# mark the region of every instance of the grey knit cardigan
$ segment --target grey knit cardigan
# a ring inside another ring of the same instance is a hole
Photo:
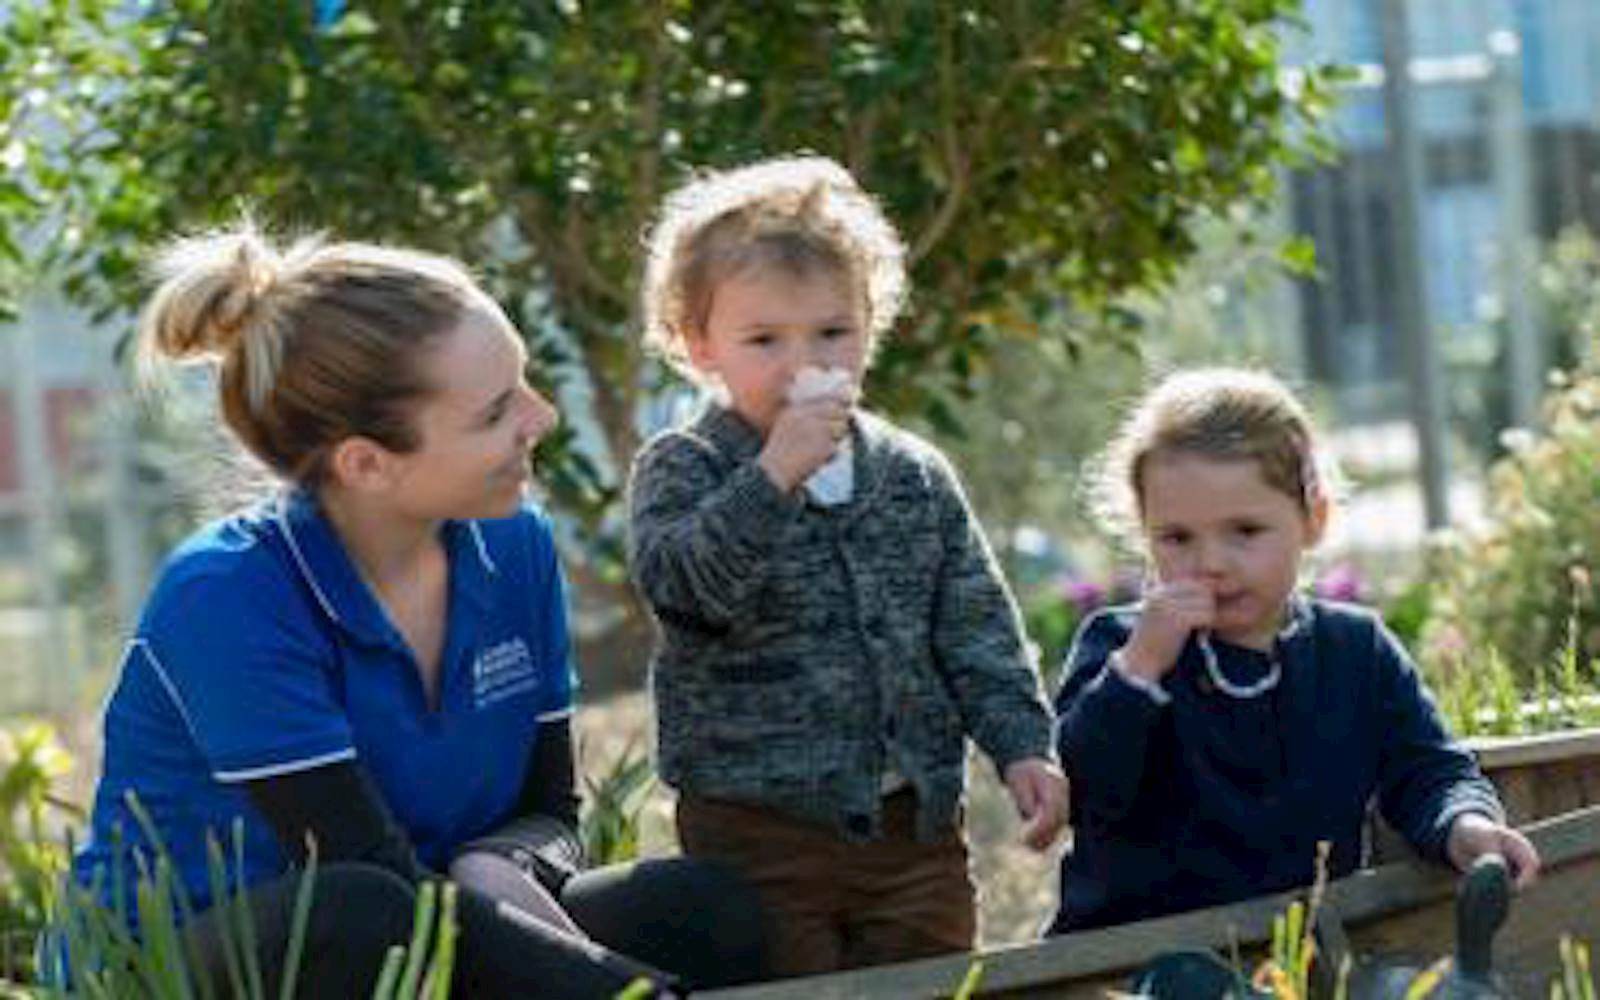
[[[829,509],[781,492],[755,463],[763,441],[754,429],[730,410],[713,404],[689,425],[659,434],[641,450],[631,477],[631,574],[660,626],[651,671],[658,721],[658,762],[663,778],[683,793],[764,805],[862,841],[880,835],[881,779],[888,768],[906,777],[919,795],[918,837],[929,841],[952,830],[965,787],[965,736],[971,736],[1000,769],[1027,756],[1053,758],[1052,719],[1025,643],[1016,606],[948,462],[933,446],[869,413],[854,417],[855,493],[848,503]]]

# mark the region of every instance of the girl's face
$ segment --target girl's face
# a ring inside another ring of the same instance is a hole
[[[1267,650],[1278,631],[1287,599],[1296,586],[1302,554],[1319,539],[1326,520],[1326,503],[1320,501],[1308,517],[1296,500],[1265,482],[1256,459],[1219,459],[1187,452],[1156,452],[1145,459],[1142,502],[1143,530],[1156,574],[1162,581],[1195,580],[1209,587],[1217,603],[1212,632],[1227,642]]]
[[[869,344],[863,307],[844,276],[820,267],[799,275],[772,268],[757,268],[719,282],[713,292],[704,329],[686,338],[690,360],[698,371],[719,381],[727,390],[733,409],[765,437],[785,404],[787,391],[797,371],[808,366],[845,369],[858,387],[865,368]]]
[[[529,450],[557,425],[556,409],[528,385],[525,377],[526,351],[508,321],[494,305],[486,302],[465,312],[459,323],[439,340],[423,363],[434,390],[416,409],[413,417],[420,442],[416,450],[391,455],[396,463],[393,494],[411,515],[426,519],[504,517],[514,513],[529,480]]]

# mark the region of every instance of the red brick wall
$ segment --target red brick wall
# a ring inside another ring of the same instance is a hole
[[[97,390],[85,385],[58,385],[46,389],[44,394],[49,452],[54,468],[59,476],[92,453],[94,406]],[[21,489],[21,461],[17,419],[14,407],[14,392],[0,388],[0,495],[14,494]]]

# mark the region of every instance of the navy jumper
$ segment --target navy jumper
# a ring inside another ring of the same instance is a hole
[[[1273,655],[1212,640],[1219,668],[1232,684],[1248,685],[1267,675],[1275,654],[1282,668],[1281,684],[1259,697],[1241,700],[1217,689],[1207,673],[1200,647],[1192,638],[1160,686],[1171,699],[1164,704],[1106,667],[1109,655],[1126,643],[1137,620],[1137,607],[1109,609],[1086,620],[1073,643],[1058,696],[1057,746],[1071,783],[1074,841],[1061,866],[1061,904],[1050,933],[1109,925],[1214,905],[1310,884],[1318,840],[1331,841],[1330,876],[1346,875],[1364,862],[1363,824],[1371,802],[1422,855],[1442,862],[1450,823],[1467,811],[1502,820],[1501,803],[1469,753],[1453,741],[1406,651],[1373,614],[1363,609],[1295,597]]]

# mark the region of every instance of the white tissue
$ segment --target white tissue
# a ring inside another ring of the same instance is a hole
[[[804,488],[815,503],[824,506],[835,506],[849,501],[853,494],[854,477],[853,450],[848,436],[839,443],[831,457],[806,480]],[[853,380],[849,372],[842,368],[825,369],[809,366],[799,370],[790,385],[787,396],[790,401],[802,401],[828,395],[854,396]]]

